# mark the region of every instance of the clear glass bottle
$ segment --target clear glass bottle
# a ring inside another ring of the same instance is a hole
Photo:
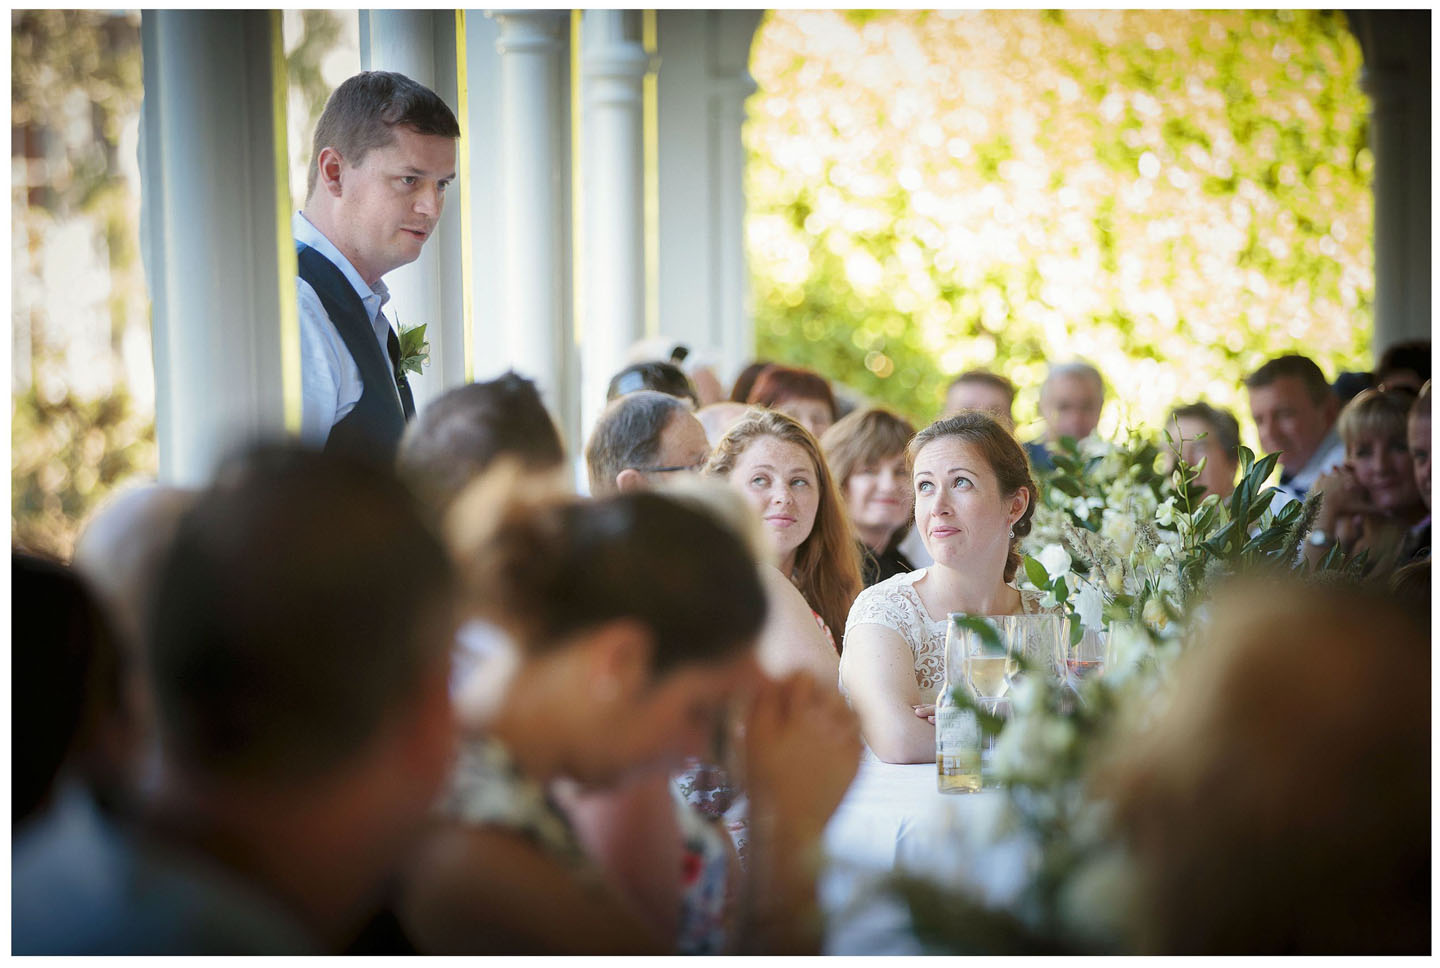
[[[968,647],[966,630],[952,622],[947,631],[944,662],[944,677],[936,697],[936,756],[939,793],[967,793],[979,791],[982,786],[981,763],[981,730],[974,709],[955,703],[955,690],[969,690],[964,670],[965,651]]]

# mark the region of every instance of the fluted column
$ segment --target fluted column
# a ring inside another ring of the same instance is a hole
[[[1346,12],[1363,52],[1362,87],[1372,100],[1370,143],[1374,156],[1374,247],[1375,276],[1373,352],[1377,358],[1391,343],[1429,338],[1431,323],[1431,116],[1430,15],[1429,11],[1354,10]]]
[[[447,389],[465,382],[467,370],[465,321],[463,309],[462,224],[467,187],[463,178],[457,178],[448,192],[441,218],[417,261],[391,271],[384,279],[392,294],[385,313],[398,328],[426,324],[431,358],[422,375],[410,378],[418,409]],[[457,84],[455,11],[403,10],[363,10],[359,11],[361,68],[398,72],[427,87],[441,97],[461,121],[461,139],[471,137],[461,116]]]
[[[290,239],[288,178],[284,163],[283,62],[277,11],[146,11],[142,13],[144,92],[142,131],[142,248],[151,300],[156,392],[156,423],[160,478],[167,483],[193,487],[208,481],[218,461],[234,448],[257,437],[277,437],[298,426],[300,397],[298,317],[295,308],[295,255]]]
[[[579,430],[568,353],[571,336],[567,134],[569,113],[565,87],[568,12],[499,10],[488,12],[499,24],[501,121],[496,144],[500,154],[504,276],[500,288],[508,355],[517,371],[537,382],[544,398],[574,448]]]
[[[640,41],[639,16],[637,11],[597,10],[585,12],[582,23],[583,184],[584,188],[583,314],[580,325],[582,353],[582,427],[586,434],[603,408],[608,380],[624,364],[627,348],[644,335],[645,305],[643,104],[642,83],[650,61]]]
[[[754,356],[753,321],[748,303],[749,283],[743,232],[745,150],[741,136],[746,100],[756,87],[747,70],[751,42],[764,12],[751,10],[663,10],[658,13],[660,158],[659,315],[662,335],[720,354],[719,374],[723,383]]]

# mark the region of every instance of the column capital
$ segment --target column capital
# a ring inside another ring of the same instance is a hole
[[[501,27],[500,35],[496,41],[496,49],[500,54],[517,53],[548,52],[559,49],[562,29],[569,19],[569,11],[542,10],[501,9],[486,11],[486,16],[495,20]]]

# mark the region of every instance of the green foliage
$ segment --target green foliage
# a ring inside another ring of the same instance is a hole
[[[77,526],[111,488],[133,475],[151,473],[156,464],[154,422],[136,413],[128,395],[122,390],[98,400],[77,399],[68,394],[57,402],[46,402],[33,387],[13,397],[12,438],[12,542],[16,547],[68,559],[73,550]]]
[[[922,422],[937,414],[949,377],[975,365],[1002,371],[1021,387],[1016,417],[1031,419],[1045,359],[1083,356],[1099,365],[1124,402],[1108,406],[1100,431],[1158,424],[1171,403],[1202,398],[1243,411],[1239,379],[1265,357],[1299,347],[1331,370],[1364,368],[1373,285],[1368,104],[1359,87],[1360,52],[1338,12],[1272,11],[1150,11],[774,12],[756,40],[751,69],[761,88],[749,108],[747,191],[758,356],[811,367]]]

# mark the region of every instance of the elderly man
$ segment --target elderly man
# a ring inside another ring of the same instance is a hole
[[[1307,357],[1292,354],[1270,359],[1245,380],[1252,414],[1263,454],[1280,453],[1280,488],[1296,499],[1302,500],[1321,475],[1345,461],[1345,449],[1335,425],[1339,410],[1339,403],[1319,367]]]
[[[596,424],[586,448],[586,458],[591,496],[598,497],[633,490],[647,489],[671,474],[700,470],[709,454],[710,448],[706,433],[685,400],[656,391],[640,390],[612,400]]]
[[[1051,367],[1041,389],[1039,409],[1046,426],[1044,438],[1024,445],[1035,471],[1047,471],[1055,467],[1048,448],[1058,444],[1064,436],[1079,440],[1092,434],[1098,424],[1104,400],[1104,381],[1095,366],[1082,362],[1072,362]]]

